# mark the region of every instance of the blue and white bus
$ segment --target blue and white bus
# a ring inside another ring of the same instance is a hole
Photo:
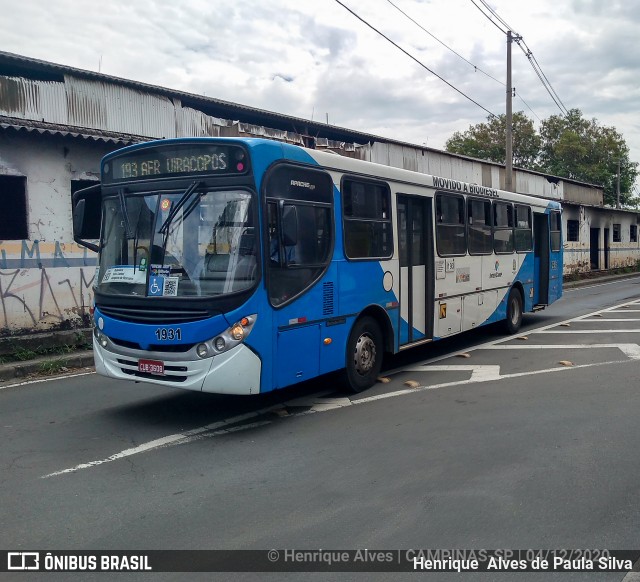
[[[96,371],[108,377],[207,392],[248,395],[267,392],[340,370],[350,390],[361,391],[377,381],[384,353],[397,352],[502,320],[511,334],[519,330],[523,313],[543,309],[562,295],[562,259],[561,206],[556,202],[358,160],[263,139],[190,138],[154,141],[117,150],[101,160],[101,184],[74,194],[74,240],[99,253],[94,289],[94,344]]]

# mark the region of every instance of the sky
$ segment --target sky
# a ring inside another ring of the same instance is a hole
[[[506,34],[480,10],[482,0],[339,0],[416,59],[412,59],[357,18],[336,0],[134,0],[21,0],[0,0],[0,50],[210,97],[442,150],[447,140],[455,132],[485,121],[489,113],[504,114],[506,94]],[[632,0],[484,0],[513,32],[521,36],[566,109],[579,108],[585,117],[618,129],[631,149],[631,160],[640,162],[640,10]],[[523,111],[539,127],[539,121],[561,113],[518,45],[513,44],[514,111]]]

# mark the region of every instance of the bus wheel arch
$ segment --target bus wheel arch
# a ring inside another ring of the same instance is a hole
[[[387,315],[374,308],[363,311],[354,323],[347,341],[345,356],[345,368],[343,374],[344,383],[349,390],[356,393],[371,387],[376,381],[381,369],[384,351],[388,351],[391,334],[389,333],[390,323]]]
[[[507,303],[505,325],[506,331],[510,334],[514,334],[518,332],[522,324],[524,309],[524,291],[522,286],[518,283],[512,286],[507,298]]]

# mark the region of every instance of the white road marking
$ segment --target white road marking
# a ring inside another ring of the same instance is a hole
[[[541,331],[531,332],[529,333],[544,334],[592,334],[596,333],[600,334],[615,333],[640,333],[640,329],[601,329],[579,330],[574,329],[572,330],[545,330]]]
[[[576,344],[554,345],[497,345],[484,348],[488,350],[511,350],[544,349],[580,349],[603,348],[618,348],[631,359],[640,359],[640,345],[636,344]]]
[[[93,374],[95,374],[95,371],[88,372],[84,372],[69,374],[52,376],[47,378],[27,380],[17,383],[6,385],[0,386],[0,390],[34,384],[52,381],[57,380],[64,378],[70,378]]]
[[[217,430],[226,425],[236,424],[245,420],[261,416],[271,411],[281,407],[281,405],[275,405],[260,410],[239,415],[182,433],[174,434],[159,438],[129,449],[124,450],[109,457],[102,459],[80,464],[74,467],[54,472],[43,476],[40,478],[48,478],[65,474],[111,462],[145,452],[174,445],[185,443],[195,439],[204,437],[206,432],[211,432],[213,437],[231,432],[229,428],[222,430]],[[240,430],[253,427],[255,423],[252,425],[245,425],[233,428]]]
[[[472,373],[469,381],[486,381],[500,378],[500,365],[494,365],[424,365],[426,366],[412,367],[403,370],[406,372],[417,372],[458,371],[471,371]]]
[[[554,323],[526,332],[527,333],[538,333],[560,326],[564,323],[569,323],[581,320],[592,316],[599,313],[606,313],[617,309],[621,309],[628,305],[640,305],[640,300],[636,299],[607,308],[599,310],[580,316]],[[491,341],[458,351],[425,360],[424,364],[429,364],[455,357],[460,354],[469,351],[475,351],[485,349],[491,346],[513,340],[516,336],[509,336]],[[386,372],[387,377],[405,370],[403,366]],[[589,333],[594,333],[595,329]]]
[[[640,318],[607,318],[603,317],[596,320],[585,319],[579,320],[582,322],[592,323],[609,322],[636,322],[640,321]]]
[[[623,364],[631,362],[631,360],[623,360],[621,361],[612,361],[579,365],[571,367],[559,367],[542,370],[524,372],[502,375],[497,378],[489,378],[472,381],[471,379],[467,380],[444,383],[434,385],[422,386],[408,390],[404,390],[358,399],[351,402],[355,405],[408,394],[413,394],[425,391],[490,381],[497,381],[527,376],[569,371],[584,368],[598,367],[613,364]],[[299,414],[302,415],[312,413],[310,411]]]
[[[324,391],[311,397],[291,400],[290,405],[308,405],[299,403],[313,399],[310,410],[290,414],[282,419],[320,413],[339,408],[347,407],[429,390],[535,375],[569,371],[583,368],[596,367],[612,364],[623,364],[640,358],[640,348],[635,344],[605,344],[618,347],[632,359],[587,364],[570,367],[564,367],[502,375],[500,375],[499,366],[468,365],[456,366],[429,366],[430,363],[453,357],[456,353],[446,355],[427,361],[421,367],[409,366],[387,373],[389,374],[418,369],[425,372],[429,369],[447,371],[464,369],[472,372],[470,379],[402,390],[354,400],[346,398],[321,399],[330,391]],[[40,477],[45,478],[63,475],[118,460],[138,454],[193,441],[202,438],[222,435],[272,423],[269,421],[261,421],[236,427],[230,426],[252,418],[258,417],[286,406],[286,403],[276,405],[209,424],[189,431],[166,436],[120,452],[103,459],[80,464],[74,467],[51,473]],[[620,308],[625,305],[638,304],[638,299],[617,306],[549,325],[526,333],[544,333],[561,324],[580,320],[601,313]],[[514,339],[513,335],[470,348],[464,351],[474,351],[482,349],[525,349],[530,346],[523,344],[511,347],[497,345]],[[594,329],[585,333],[594,333]]]
[[[351,400],[347,397],[343,397],[341,398],[321,399],[312,406],[312,409],[316,411],[323,412],[351,405]]]

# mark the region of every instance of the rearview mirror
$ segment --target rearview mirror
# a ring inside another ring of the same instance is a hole
[[[100,239],[100,233],[101,215],[102,203],[101,186],[98,184],[78,191],[73,194],[73,238],[76,243],[89,249],[98,253],[101,247],[84,239]]]

